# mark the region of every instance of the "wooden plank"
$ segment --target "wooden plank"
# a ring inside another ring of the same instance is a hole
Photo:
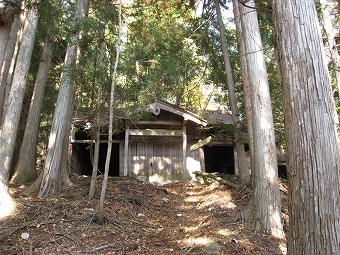
[[[89,143],[87,144],[95,143],[95,140],[71,140],[71,143]]]
[[[183,164],[182,162],[183,170],[183,180],[186,181],[188,180],[188,170],[186,165],[187,155],[187,138],[186,125],[183,125],[182,129],[183,137]]]
[[[124,176],[127,176],[128,174],[128,160],[129,146],[128,148],[129,144],[129,129],[128,126],[125,132],[125,139],[124,156]]]
[[[239,176],[239,167],[238,160],[238,156],[236,148],[236,146],[233,146],[234,163],[234,171],[235,175]]]
[[[145,129],[141,130],[135,129],[131,129],[129,133],[132,136],[182,136],[182,130],[174,130],[156,129]]]
[[[121,143],[119,145],[119,176],[123,176],[124,174],[124,155],[123,153],[124,149],[124,145],[125,144]]]
[[[205,164],[205,159],[204,150],[201,148],[199,148],[199,155],[200,161],[201,171],[204,172],[206,171]]]
[[[222,178],[212,173],[209,173],[196,171],[192,174],[195,174],[197,178],[199,176],[200,176],[204,178],[210,178],[214,180],[218,181],[218,182],[226,185],[237,189],[241,187],[239,185],[232,182],[228,180]]]
[[[180,121],[137,121],[133,123],[136,125],[162,125],[177,126],[181,126],[182,124],[182,122]]]
[[[95,140],[74,140],[70,142],[73,143],[89,143],[87,144],[95,143]],[[122,141],[120,140],[112,140],[112,143],[122,143]],[[108,140],[100,140],[100,143],[108,143]]]
[[[207,126],[207,122],[205,120],[201,120],[192,115],[194,114],[182,109],[181,110],[177,109],[174,108],[161,102],[157,102],[150,105],[151,109],[158,108],[175,114],[181,116],[185,119],[189,120],[193,122],[203,126]]]
[[[72,125],[71,132],[71,143],[74,143],[75,139],[75,129]]]
[[[212,138],[211,136],[208,137],[202,140],[200,140],[195,144],[191,145],[189,150],[192,151],[193,151],[202,147],[210,142]]]
[[[145,163],[146,165],[145,169],[146,171],[145,176],[146,176],[148,181],[151,179],[149,179],[153,174],[153,166],[154,148],[154,143],[145,145],[146,159]]]

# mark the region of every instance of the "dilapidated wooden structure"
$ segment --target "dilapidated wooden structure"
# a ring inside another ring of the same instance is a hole
[[[121,176],[142,177],[152,183],[162,184],[182,180],[187,180],[193,177],[193,171],[212,171],[234,173],[234,160],[233,137],[227,135],[221,138],[212,137],[213,125],[193,113],[163,101],[157,101],[149,105],[148,110],[153,117],[132,122],[126,122],[121,132],[117,133],[113,139],[113,148],[110,167],[110,175]],[[86,133],[91,127],[89,120],[79,118],[74,120],[74,125],[77,126],[77,131],[73,132],[71,141],[73,146],[71,161],[71,167],[78,172],[88,174],[92,171],[92,164],[91,160],[94,142]],[[100,155],[99,170],[103,170],[106,154],[107,140],[102,139],[100,147]],[[212,119],[215,126],[220,116],[220,123],[231,123],[230,115],[219,116],[215,114]]]

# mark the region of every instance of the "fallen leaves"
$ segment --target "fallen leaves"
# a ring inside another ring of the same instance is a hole
[[[0,222],[0,254],[137,254],[241,254],[276,255],[283,254],[280,247],[286,245],[282,241],[269,237],[258,235],[246,228],[239,220],[239,213],[249,197],[249,189],[229,189],[224,185],[211,189],[208,184],[195,186],[188,183],[176,183],[158,187],[129,178],[110,178],[108,183],[107,198],[105,202],[105,222],[102,226],[97,223],[97,211],[100,187],[98,185],[96,198],[89,202],[87,198],[90,178],[78,177],[72,180],[74,184],[71,188],[66,188],[54,198],[38,199],[34,197],[17,197],[18,210],[16,214]]]

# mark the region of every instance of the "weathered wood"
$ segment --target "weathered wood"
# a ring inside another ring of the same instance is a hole
[[[131,131],[130,131],[128,127],[127,128],[125,132],[125,139],[124,156],[124,176],[127,176],[128,174],[128,160],[129,146],[128,148],[129,144],[129,135]]]
[[[237,189],[241,187],[240,186],[232,182],[215,175],[215,174],[204,172],[196,171],[192,173],[196,175],[196,177],[210,178],[220,183]]]
[[[238,176],[240,176],[240,173],[238,163],[238,156],[236,146],[233,146],[233,150],[234,162],[234,174]]]
[[[161,102],[157,102],[150,105],[150,109],[162,109],[175,114],[181,116],[185,119],[187,119],[195,123],[200,125],[205,126],[207,125],[207,122],[196,117],[188,111],[177,109],[165,103]]]
[[[86,143],[90,144],[95,143],[95,140],[91,139],[92,140],[71,140],[71,143],[75,143],[74,144],[78,143],[82,143],[82,144]],[[112,140],[112,143],[123,143],[123,141],[121,140]],[[100,143],[108,143],[108,140],[100,140]]]
[[[88,144],[86,143],[90,144],[95,143],[95,140],[91,139],[92,140],[71,140],[72,143],[80,143],[85,144],[83,143]],[[107,139],[106,142],[108,142]]]
[[[182,136],[182,130],[174,130],[156,129],[148,129],[140,130],[136,129],[132,129],[129,131],[129,135],[136,136]]]
[[[188,171],[186,162],[187,158],[187,128],[186,123],[187,125],[187,119],[184,119],[182,130],[183,140],[183,161],[182,165],[183,169],[183,180],[186,181],[188,180]]]
[[[202,147],[210,142],[212,138],[211,136],[208,137],[202,140],[200,140],[195,144],[189,147],[191,148],[189,149],[191,152]]]
[[[71,144],[72,143],[74,143],[76,141],[75,136],[75,132],[76,134],[75,129],[72,125],[70,139]],[[95,142],[95,140],[88,140],[91,141]],[[84,141],[82,140],[76,140],[79,141]]]
[[[199,169],[203,172],[205,172],[206,168],[205,170],[205,159],[204,150],[201,148],[199,148],[199,152],[200,166],[201,169]]]
[[[165,125],[174,126],[181,126],[182,124],[182,122],[180,121],[137,121],[132,124],[134,124],[138,126],[139,125],[163,125],[167,126]]]

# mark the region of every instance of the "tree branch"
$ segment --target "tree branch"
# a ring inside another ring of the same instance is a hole
[[[246,4],[247,0],[242,0],[244,1],[240,0],[237,0],[240,4],[250,9],[256,10],[259,11],[257,10],[261,10],[271,13],[272,11],[270,9],[262,7],[253,7]]]

